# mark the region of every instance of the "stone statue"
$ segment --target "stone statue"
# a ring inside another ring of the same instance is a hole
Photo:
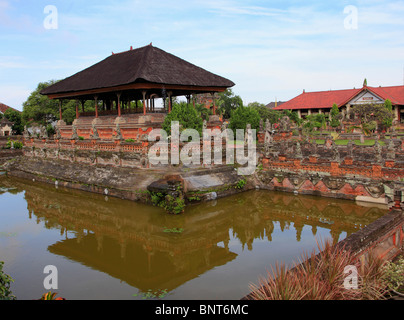
[[[77,133],[77,127],[74,123],[72,126],[72,129],[73,133],[71,139],[76,140],[80,139],[79,138],[78,134]]]
[[[265,130],[265,132],[264,145],[268,145],[268,146],[272,144],[273,140],[272,133],[272,127],[270,122],[268,118],[266,121]]]
[[[207,128],[207,121],[205,120],[203,120],[203,130],[206,130]]]
[[[395,149],[394,142],[392,139],[390,139],[387,150],[387,158],[390,160],[394,160],[396,155],[395,153]]]
[[[55,134],[55,138],[58,140],[62,139],[61,138],[61,134],[60,129],[57,125],[55,128],[56,133]]]
[[[27,128],[27,126],[24,126],[23,136],[25,139],[29,139],[30,138],[30,134]]]
[[[47,139],[48,137],[48,133],[45,126],[42,125],[40,128],[40,137],[43,139]]]
[[[284,118],[283,116],[280,122],[281,130],[285,132],[291,131],[290,130],[290,120],[288,116],[284,116]]]
[[[375,142],[374,148],[375,152],[375,156],[376,160],[377,163],[381,163],[382,161],[382,148],[380,144],[378,139],[376,139]]]
[[[92,139],[98,140],[100,139],[97,128],[96,127],[94,121],[92,124],[92,132],[93,132],[91,136]]]
[[[252,134],[251,128],[251,124],[247,124],[246,128],[245,137],[245,143],[248,143],[249,139]]]
[[[115,138],[117,140],[122,140],[123,138],[121,132],[119,123],[117,123],[116,126],[115,133],[116,131]]]
[[[296,144],[295,155],[295,157],[299,159],[303,158],[303,156],[300,143],[298,141]]]
[[[340,156],[340,154],[337,146],[333,143],[332,146],[333,160],[337,162],[340,162],[341,161]]]

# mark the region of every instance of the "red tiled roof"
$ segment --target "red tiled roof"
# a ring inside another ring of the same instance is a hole
[[[384,87],[369,87],[368,86],[358,89],[336,90],[314,92],[305,92],[277,107],[276,110],[283,110],[287,109],[289,110],[327,108],[332,108],[334,103],[340,107],[346,104],[361,92],[366,89],[375,94],[384,100],[389,99],[394,104],[404,105],[404,86]]]
[[[392,102],[393,106],[395,104],[400,105],[404,105],[404,86],[391,86],[389,87],[368,87],[370,91],[374,93],[384,99],[384,100],[388,99]]]
[[[12,109],[16,111],[21,112],[17,110],[2,103],[0,103],[0,112],[4,114],[7,109]]]
[[[0,103],[0,112],[3,113],[9,108],[10,108],[10,107],[2,103]]]

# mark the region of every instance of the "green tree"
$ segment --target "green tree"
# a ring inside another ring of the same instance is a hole
[[[193,106],[193,105],[185,102],[181,102],[177,104],[174,104],[171,112],[165,118],[162,128],[166,131],[168,135],[171,135],[171,123],[174,121],[178,121],[182,130],[189,129],[194,129],[198,131],[200,135],[202,135],[203,121],[201,116]]]
[[[4,113],[4,117],[8,119],[10,121],[14,123],[12,128],[15,134],[19,135],[23,133],[24,127],[22,123],[22,117],[20,112],[16,110],[9,108]]]
[[[351,109],[351,113],[355,115],[359,118],[362,129],[365,134],[370,134],[370,131],[374,130],[376,126],[382,129],[387,129],[389,124],[393,122],[393,112],[387,108],[386,108],[385,104],[360,104],[355,106]]]
[[[326,119],[324,114],[312,114],[307,116],[303,124],[303,128],[304,128],[310,132],[311,132],[315,129],[317,129],[324,128],[326,124]]]
[[[382,125],[382,129],[386,130],[393,126],[393,116],[390,117],[384,118],[383,119],[381,125]],[[388,99],[386,99],[384,105],[387,110],[392,113],[393,111],[392,102]]]
[[[53,81],[43,82],[39,83],[35,91],[33,91],[26,101],[23,104],[23,111],[22,115],[23,119],[26,123],[32,121],[43,124],[47,124],[47,120],[50,116],[54,120],[58,118],[59,112],[59,104],[58,100],[52,100],[45,96],[40,94],[41,91],[51,85],[58,81],[52,80]]]
[[[258,111],[253,108],[246,107],[242,106],[241,106],[232,111],[232,115],[231,113],[229,128],[236,132],[237,129],[241,129],[245,130],[247,126],[247,124],[250,124],[252,129],[254,129],[259,130],[260,116],[258,112]]]
[[[59,107],[59,100],[54,100],[50,99],[45,95],[41,95],[40,92],[44,89],[59,81],[55,80],[51,80],[51,81],[39,83],[37,87],[23,104],[22,120],[24,124],[28,124],[32,122],[38,123],[46,126],[47,124],[60,118]],[[76,100],[62,100],[62,118],[67,124],[71,124],[75,118],[76,114]],[[84,103],[84,111],[95,111],[94,102],[95,101],[89,100]],[[81,105],[80,110],[81,112]]]
[[[330,113],[331,117],[331,121],[330,123],[331,127],[335,128],[340,126],[340,123],[341,115],[338,107],[337,104],[334,103],[333,105]]]
[[[204,106],[206,105],[195,103],[195,107],[196,111],[200,114],[203,120],[207,120],[208,122],[210,115],[214,114],[213,113],[212,110],[209,109]]]
[[[219,95],[219,99],[217,103],[218,107],[218,112],[222,114],[225,119],[229,119],[231,116],[232,111],[238,108],[243,106],[243,102],[240,96],[236,95],[233,92],[230,88],[225,91],[221,93],[217,94]]]
[[[283,115],[281,117],[284,115],[288,116],[290,120],[297,124],[299,126],[303,123],[303,119],[299,118],[299,116],[297,112],[289,110],[283,110]]]

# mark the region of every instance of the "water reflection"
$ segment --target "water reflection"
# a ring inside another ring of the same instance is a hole
[[[295,230],[295,241],[302,241],[302,231],[305,226],[311,227],[312,234],[316,236],[318,228],[328,229],[335,243],[345,234],[349,235],[383,215],[386,211],[378,208],[359,206],[352,202],[264,191],[254,191],[216,201],[188,207],[184,215],[171,216],[157,208],[122,200],[26,182],[15,179],[1,178],[0,183],[0,192],[18,192],[25,191],[29,219],[44,223],[46,228],[60,230],[61,241],[49,244],[48,251],[109,275],[143,291],[165,288],[170,291],[218,266],[224,265],[236,259],[238,255],[229,245],[230,239],[237,239],[243,249],[253,250],[255,241],[264,240],[270,243],[276,235],[275,229],[286,230]]]

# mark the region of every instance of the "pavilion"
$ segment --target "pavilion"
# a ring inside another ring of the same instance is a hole
[[[81,102],[88,100],[95,100],[95,117],[105,114],[114,114],[121,116],[124,112],[122,106],[128,106],[129,101],[143,101],[143,114],[156,111],[153,102],[154,98],[168,98],[169,104],[168,109],[170,113],[171,105],[171,97],[186,96],[189,102],[191,94],[222,92],[235,84],[229,80],[205,70],[151,45],[112,55],[100,62],[43,90],[41,94],[47,95],[51,99],[59,99],[61,103],[63,99],[74,99]],[[99,110],[98,100],[103,100],[102,110]],[[115,112],[111,108],[115,104]]]

